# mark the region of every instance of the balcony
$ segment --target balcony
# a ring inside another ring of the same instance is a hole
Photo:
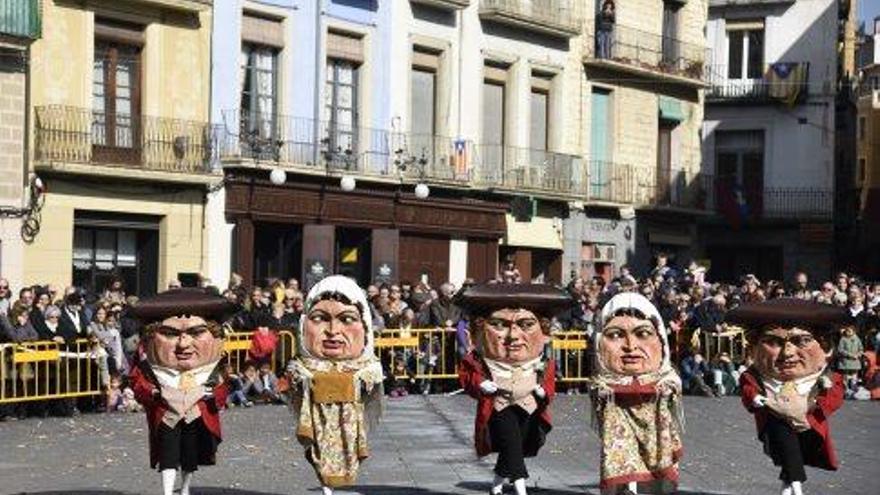
[[[581,31],[581,18],[576,0],[480,0],[479,16],[483,20],[511,26],[544,34],[566,38],[577,36]]]
[[[477,187],[523,193],[529,193],[546,197],[584,198],[587,193],[587,172],[580,157],[551,151],[492,144],[478,144],[476,148],[477,171],[474,180]]]
[[[244,113],[237,111],[224,111],[225,134],[221,144],[220,157],[228,164],[235,161],[282,167],[308,174],[338,175],[344,173],[369,178],[392,181],[422,181],[438,183],[447,182],[462,185],[469,184],[473,145],[469,141],[439,136],[404,133],[289,116]]]
[[[444,10],[457,10],[467,8],[470,4],[470,0],[410,0],[410,3],[424,5]]]
[[[4,35],[14,37],[32,40],[40,38],[42,25],[41,20],[41,0],[0,0],[0,36]]]
[[[208,174],[211,170],[210,165],[214,140],[211,125],[201,122],[145,116],[117,115],[69,106],[51,105],[36,108],[35,137],[35,160],[38,167],[77,173],[108,173],[107,169],[124,169],[126,175],[132,170],[167,174]],[[76,165],[87,165],[84,169]]]
[[[715,208],[718,213],[732,221],[782,220],[827,221],[832,220],[834,201],[833,192],[827,189],[811,188],[743,188],[724,179],[715,179]]]
[[[780,62],[768,65],[761,78],[747,79],[728,79],[728,68],[724,66],[712,66],[709,71],[709,87],[705,94],[706,101],[710,103],[723,104],[766,104],[783,103],[790,106],[804,102],[809,95],[809,62]]]
[[[649,79],[678,83],[697,88],[706,87],[706,62],[709,53],[706,47],[672,38],[623,26],[618,24],[610,31],[598,31],[595,26],[589,27],[585,37],[584,64],[590,67],[624,72]]]

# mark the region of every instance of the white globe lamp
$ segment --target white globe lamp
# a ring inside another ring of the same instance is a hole
[[[353,191],[356,187],[356,181],[354,177],[347,175],[343,175],[340,181],[340,187],[343,191],[348,192]]]
[[[425,183],[419,183],[415,186],[414,193],[417,199],[425,199],[429,197],[430,193],[430,189]]]
[[[271,183],[275,185],[283,185],[286,181],[286,173],[283,169],[275,168],[271,170],[269,178]]]

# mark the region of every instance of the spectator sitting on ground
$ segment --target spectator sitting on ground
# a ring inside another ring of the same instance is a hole
[[[261,322],[257,328],[251,333],[251,342],[248,351],[248,359],[256,364],[269,363],[276,348],[279,340],[277,331],[264,324],[266,322]],[[263,315],[264,320],[271,317],[268,315]]]
[[[685,393],[696,395],[711,396],[715,395],[713,391],[705,382],[705,377],[708,371],[708,367],[702,355],[696,350],[692,349],[688,349],[685,353],[680,366],[683,391]]]
[[[272,370],[270,363],[263,363],[260,366],[257,378],[253,383],[254,387],[254,392],[259,399],[269,403],[282,403],[278,388],[278,378]]]
[[[229,394],[227,398],[227,406],[240,406],[249,407],[253,406],[253,402],[249,400],[245,393],[244,382],[242,378],[239,375],[235,374],[231,365],[227,363],[222,368],[221,373],[224,382],[229,384]]]
[[[728,353],[722,352],[713,357],[710,365],[710,369],[713,379],[713,385],[716,396],[733,395],[737,393],[737,388],[739,373],[732,361]]]

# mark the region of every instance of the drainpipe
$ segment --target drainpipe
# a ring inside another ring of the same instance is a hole
[[[314,61],[315,65],[314,72],[314,92],[313,99],[314,103],[313,110],[313,162],[316,166],[319,162],[320,102],[320,90],[322,77],[322,42],[323,38],[321,17],[324,7],[324,0],[317,0],[315,7],[315,40]]]

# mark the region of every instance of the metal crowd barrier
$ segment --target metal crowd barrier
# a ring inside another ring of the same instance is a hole
[[[103,394],[106,387],[101,376],[106,371],[104,358],[94,343],[86,339],[80,339],[69,345],[46,341],[11,344],[0,344],[0,404],[41,400],[72,398]],[[375,351],[386,370],[397,378],[434,381],[457,379],[457,363],[464,350],[460,354],[455,332],[441,329],[414,329],[409,331],[391,330],[382,332],[375,340]],[[557,363],[557,381],[564,387],[578,386],[588,381],[589,371],[588,342],[582,332],[559,332],[554,334],[549,350]],[[239,372],[252,360],[249,354],[252,332],[234,332],[226,335],[224,346],[226,362]],[[279,331],[277,347],[269,361],[275,374],[281,374],[296,351],[295,335],[289,331]]]
[[[0,344],[0,404],[41,400],[73,398],[101,394],[104,390],[101,377],[100,363],[102,358],[106,367],[106,360],[95,344],[86,339],[79,339],[71,344],[60,344],[49,341],[30,342],[17,344]]]
[[[744,329],[738,326],[724,325],[723,331],[719,333],[701,332],[703,341],[704,357],[707,361],[711,361],[716,355],[726,351],[733,362],[740,362],[746,360],[747,342]]]
[[[225,335],[224,349],[226,356],[226,362],[231,365],[233,369],[239,372],[243,371],[246,364],[250,362],[249,351],[251,344],[251,339],[253,332],[232,332]],[[278,374],[284,370],[288,361],[294,356],[296,349],[294,334],[290,331],[286,330],[278,331],[278,342],[270,362],[274,374]]]

